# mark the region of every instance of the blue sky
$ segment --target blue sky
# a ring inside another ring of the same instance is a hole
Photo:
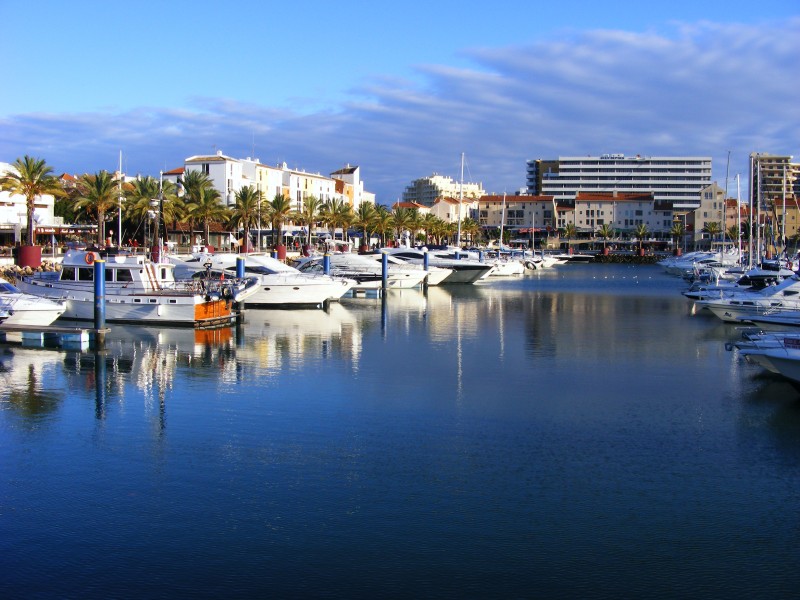
[[[0,97],[0,161],[10,162],[26,153],[46,159],[56,172],[82,173],[116,169],[121,150],[125,172],[151,175],[183,165],[184,157],[220,150],[233,157],[255,156],[268,165],[286,161],[291,167],[327,174],[347,164],[359,164],[367,188],[381,204],[394,202],[411,180],[435,173],[459,177],[461,152],[466,156],[465,180],[482,182],[487,192],[512,192],[525,185],[525,160],[606,153],[712,156],[715,179],[724,184],[727,152],[731,153],[730,175],[746,173],[749,152],[799,155],[800,4],[796,0],[631,2],[515,1],[481,4],[449,1],[364,2],[138,2],[132,3],[39,1],[35,5],[0,0],[0,54],[3,58],[4,90]]]

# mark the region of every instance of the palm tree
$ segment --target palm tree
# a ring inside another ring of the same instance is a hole
[[[711,240],[712,247],[713,246],[713,242],[716,236],[721,232],[721,228],[719,222],[707,222],[704,226],[702,231],[708,234]]]
[[[244,230],[244,252],[248,252],[251,250],[250,229],[257,224],[260,212],[262,197],[261,192],[251,185],[239,189],[235,194],[235,205],[231,213],[229,224],[234,227],[242,227]]]
[[[679,220],[675,220],[669,234],[674,238],[674,240],[676,251],[676,255],[680,250],[680,243],[683,238],[685,234],[685,228],[683,222]]]
[[[572,223],[568,223],[564,228],[564,234],[567,238],[568,248],[568,252],[572,253],[571,240],[577,233],[576,226]]]
[[[607,223],[602,224],[597,231],[597,233],[603,240],[603,249],[605,254],[607,242],[609,238],[613,237],[614,231],[612,226]]]
[[[394,226],[396,234],[396,239],[400,239],[404,231],[409,230],[414,222],[414,215],[411,209],[403,207],[398,207],[393,210],[394,222]]]
[[[422,220],[421,227],[424,231],[425,235],[425,244],[429,243],[431,237],[437,229],[439,224],[436,222],[441,220],[431,213],[426,213]]]
[[[370,202],[362,202],[355,213],[355,217],[353,222],[355,226],[359,228],[363,231],[362,248],[365,248],[369,246],[369,232],[373,226],[376,213],[375,205]]]
[[[97,220],[97,245],[104,245],[106,213],[117,206],[119,191],[118,183],[108,171],[102,170],[94,175],[86,174],[80,178],[78,184],[78,197],[75,206],[82,213]]]
[[[126,199],[124,210],[126,218],[137,224],[137,231],[139,225],[144,222],[149,218],[148,214],[153,208],[151,204],[153,200],[158,198],[159,192],[159,181],[151,176],[146,176],[137,179],[131,183],[131,187],[125,193]],[[143,240],[146,245],[148,240]]]
[[[478,233],[480,231],[480,227],[477,221],[476,221],[470,217],[465,217],[462,221],[461,227],[462,233],[469,237],[470,243],[475,244],[475,237]],[[510,238],[511,231],[507,231]]]
[[[376,208],[376,213],[374,223],[374,230],[381,235],[381,245],[386,246],[386,233],[392,229],[394,224],[394,217],[391,211],[385,205],[378,205]]]
[[[331,235],[335,240],[335,229],[340,226],[343,231],[343,240],[345,236],[345,230],[353,218],[352,208],[341,199],[330,199],[324,203],[320,209],[320,218],[326,225],[332,229]]]
[[[186,204],[186,216],[193,222],[201,222],[204,226],[204,244],[210,244],[210,227],[211,223],[220,223],[228,220],[229,210],[220,201],[220,194],[215,188],[202,186],[196,189],[193,193],[193,199]]]
[[[275,236],[274,246],[276,249],[280,247],[285,249],[282,236],[283,230],[283,224],[288,220],[289,216],[292,212],[291,202],[289,198],[280,191],[274,197],[272,201],[267,204],[268,216],[272,225],[273,235]]]
[[[292,215],[292,221],[306,229],[306,246],[310,245],[312,228],[318,220],[318,214],[321,204],[320,200],[316,196],[310,195],[303,200],[303,205],[301,210],[296,212]]]
[[[639,243],[639,254],[643,256],[643,247],[642,247],[644,239],[647,237],[649,232],[646,224],[639,224],[634,230],[634,234],[637,238]]]
[[[44,160],[35,158],[26,155],[22,158],[17,158],[12,165],[12,171],[0,178],[0,190],[23,196],[26,200],[26,245],[33,246],[35,241],[34,226],[35,200],[37,196],[48,194],[59,196],[64,194],[63,189],[58,179],[52,175],[52,168],[48,166]]]
[[[206,202],[205,196],[214,194],[206,191],[214,188],[214,184],[208,175],[199,170],[192,170],[185,173],[178,181],[179,186],[183,189],[182,199],[185,207],[183,220],[189,224],[189,229],[190,239],[194,234],[194,227],[198,219],[188,207],[193,205],[197,206]],[[206,232],[205,243],[209,245],[208,232]],[[217,199],[221,195],[217,192]]]

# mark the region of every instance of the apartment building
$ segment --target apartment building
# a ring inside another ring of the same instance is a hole
[[[358,166],[347,166],[334,172],[329,176],[297,169],[291,169],[285,162],[276,166],[265,165],[257,158],[236,159],[218,151],[213,155],[199,155],[186,158],[183,170],[187,172],[198,170],[209,176],[227,206],[235,205],[235,195],[241,189],[251,185],[262,192],[266,201],[271,201],[277,194],[283,194],[291,200],[294,210],[302,210],[305,199],[312,196],[323,202],[335,199],[345,200],[355,211],[363,201],[375,202],[375,195],[365,191]]]
[[[479,225],[486,228],[498,228],[502,223],[509,229],[556,229],[555,217],[555,205],[551,196],[541,196],[519,195],[510,196],[496,195],[485,195],[478,199],[477,204]]]
[[[402,202],[413,202],[427,206],[432,207],[437,198],[444,197],[457,198],[461,197],[475,199],[485,195],[481,183],[462,183],[455,181],[450,177],[434,174],[430,176],[415,180],[405,189],[402,195]]]
[[[527,175],[528,195],[552,195],[558,203],[573,202],[579,192],[617,192],[623,194],[641,194],[652,193],[655,202],[669,201],[676,210],[693,210],[699,206],[699,192],[711,183],[712,161],[710,157],[645,157],[640,155],[629,157],[622,154],[605,154],[594,157],[559,157],[557,161],[527,160]]]

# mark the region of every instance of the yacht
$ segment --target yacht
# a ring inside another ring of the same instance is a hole
[[[170,259],[181,277],[202,277],[207,273],[217,277],[235,277],[238,257],[244,260],[244,277],[253,277],[257,282],[256,291],[244,301],[245,307],[274,306],[297,307],[320,307],[329,300],[337,301],[352,289],[355,284],[354,280],[318,274],[302,273],[296,269],[266,254],[195,253],[186,258],[171,255]]]
[[[800,310],[800,279],[794,276],[759,290],[738,292],[726,297],[708,299],[695,301],[695,308],[700,309],[707,309],[725,322],[736,322],[751,315],[757,315],[771,312],[777,310]]]
[[[731,344],[725,347],[734,346],[739,350],[739,354],[749,362],[757,365],[773,373],[779,374],[796,383],[800,383],[800,334],[780,333],[762,333],[744,334],[742,341]]]
[[[330,273],[334,276],[356,281],[354,289],[380,289],[383,284],[383,272],[382,265],[374,260],[365,256],[349,253],[333,253],[328,256],[330,263]],[[387,270],[387,287],[398,289],[420,287],[425,280],[426,272],[421,269],[403,269],[391,264]],[[324,274],[324,256],[315,256],[301,259],[298,270],[303,273]]]
[[[111,251],[70,250],[63,256],[61,271],[39,272],[20,278],[18,286],[24,292],[64,303],[63,319],[93,320],[95,311],[95,262],[104,260],[105,320],[109,322],[204,327],[234,323],[239,313],[235,304],[243,301],[257,290],[255,279],[204,280],[176,280],[172,263],[154,262],[144,256]]]
[[[455,258],[455,251],[445,250],[429,250],[428,255],[428,265],[447,268],[452,270],[451,274],[442,281],[443,284],[470,284],[480,280],[486,278],[494,267],[492,264],[484,263],[466,257],[466,252],[463,252],[464,258]],[[401,247],[399,248],[387,248],[380,250],[398,259],[414,264],[424,265],[426,250],[414,248]]]
[[[0,321],[3,325],[24,326],[48,326],[65,312],[67,306],[62,302],[26,293],[0,277]]]

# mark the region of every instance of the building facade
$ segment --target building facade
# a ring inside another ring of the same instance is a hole
[[[710,157],[647,157],[639,156],[627,157],[622,154],[605,154],[597,157],[561,157],[556,161],[546,161],[528,160],[527,167],[528,194],[551,195],[559,202],[572,202],[579,192],[616,192],[626,194],[652,193],[655,202],[669,201],[677,209],[694,210],[699,204],[699,192],[711,183],[712,161]]]
[[[404,189],[402,197],[403,202],[411,202],[432,207],[437,198],[445,197],[454,198],[464,198],[477,199],[485,194],[480,183],[462,183],[455,181],[450,177],[434,174],[430,176],[416,180]]]

